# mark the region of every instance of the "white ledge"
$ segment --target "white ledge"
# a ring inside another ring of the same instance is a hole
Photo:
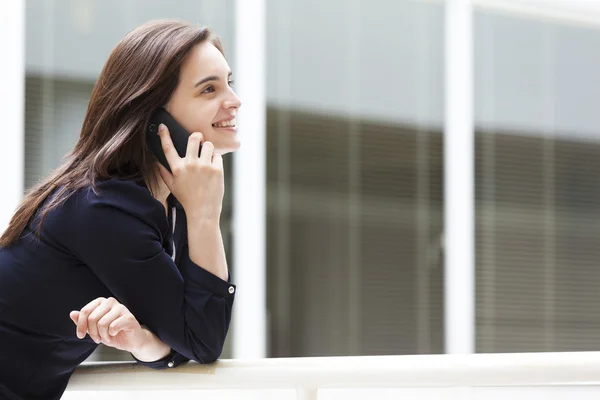
[[[551,386],[564,385],[571,386],[600,384],[600,352],[582,352],[578,353],[537,353],[444,355],[346,357],[298,358],[247,360],[221,360],[209,365],[203,365],[192,362],[174,369],[156,371],[131,362],[82,364],[72,376],[68,387],[68,391],[136,390],[243,389],[266,389],[301,388],[309,390],[322,388],[393,387],[455,387],[478,386]]]

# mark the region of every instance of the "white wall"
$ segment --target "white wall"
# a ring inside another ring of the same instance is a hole
[[[0,2],[0,39],[3,43],[2,50],[3,60],[0,64],[0,119],[2,123],[2,143],[0,147],[0,234],[6,229],[15,210],[22,198],[24,189],[23,176],[23,147],[24,127],[23,123],[24,101],[24,48],[25,44],[23,35],[25,22],[24,13],[24,0],[14,0],[13,2]]]

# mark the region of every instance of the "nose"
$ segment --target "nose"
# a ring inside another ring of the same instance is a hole
[[[223,104],[224,108],[229,109],[237,109],[241,107],[242,103],[240,99],[235,92],[231,89],[230,88],[229,95],[226,99],[225,99]]]

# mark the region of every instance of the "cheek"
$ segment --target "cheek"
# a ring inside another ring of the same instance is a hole
[[[200,107],[192,102],[189,103],[185,109],[185,114],[181,118],[181,123],[184,128],[190,133],[197,132],[201,132],[203,133],[207,131],[212,127],[212,123],[214,116],[211,115],[205,107]]]
[[[205,133],[206,135],[215,134],[212,124],[216,120],[218,112],[218,108],[211,105],[205,105],[202,107],[197,107],[194,112],[195,113],[193,118],[195,122],[195,127],[201,132]]]

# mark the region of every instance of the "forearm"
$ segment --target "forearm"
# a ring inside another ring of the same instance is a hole
[[[187,220],[189,256],[194,263],[221,279],[226,281],[228,278],[228,269],[225,251],[222,237],[218,221],[208,221],[198,218],[188,217]]]
[[[143,338],[138,349],[131,351],[132,355],[139,360],[145,362],[150,362],[159,360],[167,356],[171,352],[171,347],[163,342],[155,335],[151,331],[142,326]]]

